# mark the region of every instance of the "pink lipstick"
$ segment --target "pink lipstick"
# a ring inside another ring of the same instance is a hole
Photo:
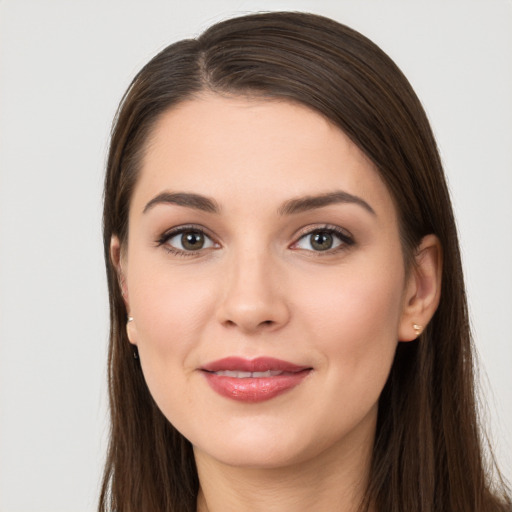
[[[237,357],[229,357],[208,364],[200,368],[212,389],[222,396],[239,401],[255,403],[271,399],[297,386],[311,371],[312,367],[299,366],[289,362],[273,358],[265,357],[250,360]]]

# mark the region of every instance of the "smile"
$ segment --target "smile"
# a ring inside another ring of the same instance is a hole
[[[251,360],[233,357],[219,360],[205,365],[201,370],[211,388],[220,395],[233,400],[251,403],[260,402],[271,399],[298,386],[311,371],[311,367],[300,366],[284,361],[272,358],[263,357]]]

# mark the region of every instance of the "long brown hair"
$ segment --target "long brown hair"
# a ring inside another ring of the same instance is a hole
[[[110,301],[109,383],[111,414],[111,436],[99,507],[101,512],[195,512],[198,481],[191,445],[166,419],[153,401],[126,335],[126,310],[109,252],[111,236],[117,235],[123,245],[127,243],[128,210],[148,135],[158,119],[167,109],[203,91],[284,99],[301,103],[322,114],[346,133],[376,165],[394,200],[399,215],[403,254],[408,265],[422,237],[433,232],[441,241],[444,257],[441,302],[435,316],[417,341],[398,345],[393,367],[381,396],[370,479],[363,508],[373,503],[380,512],[485,511],[505,510],[511,505],[502,481],[493,484],[482,446],[474,392],[473,355],[457,235],[449,196],[434,137],[421,104],[403,74],[384,52],[358,32],[327,18],[309,14],[282,12],[244,16],[216,24],[196,39],[180,41],[164,49],[139,72],[123,98],[113,128],[105,185],[104,220],[104,242]]]

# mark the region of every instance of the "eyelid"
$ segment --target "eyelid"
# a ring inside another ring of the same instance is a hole
[[[302,250],[318,254],[319,255],[326,254],[324,255],[332,254],[340,250],[342,250],[355,244],[354,236],[347,230],[339,226],[328,224],[323,224],[321,225],[310,225],[300,229],[294,238],[295,240],[290,246],[291,249]],[[338,238],[342,242],[339,246],[332,249],[328,249],[324,251],[317,251],[297,248],[293,246],[296,246],[300,240],[317,232],[327,232],[331,233]]]
[[[186,224],[182,225],[176,226],[167,230],[155,240],[158,247],[166,245],[165,249],[174,254],[186,256],[192,256],[197,255],[200,253],[211,249],[220,247],[219,243],[213,235],[203,226],[196,224]],[[215,247],[209,247],[196,250],[183,250],[166,243],[171,239],[187,231],[194,231],[199,232],[207,238],[212,241]]]
[[[325,224],[319,225],[309,225],[300,229],[294,237],[294,242],[288,247],[291,249],[302,250],[320,255],[325,254],[325,255],[332,254],[356,244],[353,236],[349,231],[337,225]],[[163,246],[172,238],[188,231],[196,231],[201,233],[213,243],[214,247],[203,248],[196,250],[183,250],[168,244],[166,250],[175,254],[186,256],[193,256],[214,248],[220,248],[220,244],[206,227],[196,224],[184,224],[166,230],[156,241],[156,246]],[[316,251],[312,249],[304,249],[296,247],[300,240],[317,232],[328,232],[337,237],[340,243],[337,247],[323,251]]]

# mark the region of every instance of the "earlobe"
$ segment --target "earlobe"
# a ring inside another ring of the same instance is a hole
[[[128,290],[124,272],[123,269],[123,258],[121,244],[119,238],[116,236],[112,236],[110,246],[110,258],[117,274],[119,286],[125,305],[128,317],[127,316],[126,331],[129,342],[134,345],[137,345],[136,340],[136,329],[134,319],[131,315],[130,311]],[[134,352],[134,357],[136,353]]]
[[[128,339],[131,344],[136,346],[137,345],[136,340],[136,328],[133,317],[129,316],[126,325],[126,331]],[[134,355],[135,357],[135,352]]]
[[[409,275],[404,297],[402,316],[400,321],[398,337],[399,341],[412,341],[419,336],[433,316],[439,304],[441,288],[442,268],[442,249],[438,238],[434,235],[427,235],[422,240],[416,252],[414,263]]]

